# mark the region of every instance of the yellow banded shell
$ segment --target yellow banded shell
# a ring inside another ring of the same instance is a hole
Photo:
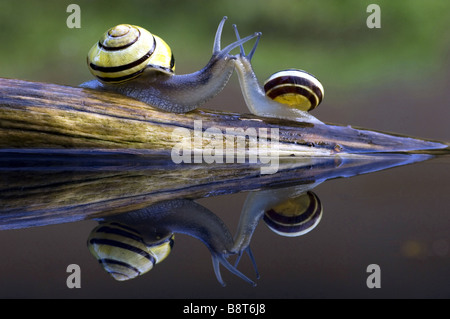
[[[321,103],[324,95],[324,89],[321,83],[312,75],[302,70],[294,69],[289,69],[274,73],[264,82],[264,90],[266,95],[271,99],[280,103],[288,105],[290,107],[299,109],[305,111],[311,111]]]
[[[132,279],[147,272],[152,269],[154,265],[165,259],[171,251],[174,241],[174,235],[172,234],[156,240],[152,242],[145,241],[140,233],[126,225],[115,222],[111,222],[98,225],[91,233],[88,239],[88,248],[105,270],[116,280],[121,281]]]
[[[320,221],[322,214],[322,206],[320,200],[314,193],[310,191],[282,202],[266,210],[263,219],[268,227],[277,234],[288,237],[294,237],[302,235],[312,230]]]
[[[165,41],[141,27],[127,24],[120,24],[108,30],[94,46],[89,50],[87,61],[90,72],[99,79],[104,82],[111,83],[118,83],[132,79],[140,75],[146,69],[150,68],[170,74],[173,74],[175,69],[175,61],[171,50]]]

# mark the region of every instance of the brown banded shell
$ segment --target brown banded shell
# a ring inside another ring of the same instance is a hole
[[[263,219],[268,227],[277,234],[288,237],[294,237],[302,235],[312,230],[320,221],[322,214],[322,205],[318,197],[312,192],[310,191],[284,201],[266,210]]]
[[[303,111],[311,111],[320,104],[324,96],[324,89],[321,83],[312,75],[302,70],[294,69],[289,69],[274,73],[264,82],[264,89],[266,96],[275,101]]]

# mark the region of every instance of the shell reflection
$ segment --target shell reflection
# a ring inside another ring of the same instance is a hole
[[[121,281],[132,279],[149,271],[158,263],[164,260],[171,252],[174,242],[174,235],[171,234],[161,238],[157,238],[146,241],[142,235],[134,229],[123,224],[115,222],[105,222],[93,229],[88,239],[88,246],[89,250],[99,262],[106,271],[116,280]]]
[[[288,199],[272,207],[265,211],[263,219],[267,226],[273,231],[281,236],[294,237],[305,234],[315,228],[320,221],[323,212],[322,205],[318,197],[312,192],[308,191],[307,193]]]

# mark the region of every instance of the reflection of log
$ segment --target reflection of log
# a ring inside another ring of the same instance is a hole
[[[443,144],[382,134],[366,130],[357,130],[349,127],[329,125],[319,125],[260,118],[253,116],[198,110],[185,114],[174,114],[160,111],[145,104],[119,95],[73,87],[6,79],[0,79],[0,148],[85,148],[154,150],[168,152],[180,141],[181,136],[177,135],[173,136],[174,128],[185,128],[192,132],[195,120],[201,120],[203,129],[214,127],[225,133],[226,129],[241,128],[254,128],[279,129],[280,153],[284,155],[310,155],[342,153],[405,151],[409,150],[443,148]],[[211,142],[211,137],[203,136],[203,147]]]
[[[312,183],[339,177],[347,177],[428,159],[430,156],[424,154],[400,155],[359,155],[348,157],[308,157],[281,162],[278,173],[267,175],[261,175],[258,165],[251,164],[189,164],[177,165],[163,157],[144,155],[120,155],[102,152],[89,153],[68,151],[49,152],[45,149],[45,153],[33,152],[0,152],[0,229],[10,229],[74,221],[126,212],[146,207],[159,201],[182,197],[191,199],[270,187]]]

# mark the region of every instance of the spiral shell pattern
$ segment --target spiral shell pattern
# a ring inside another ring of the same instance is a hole
[[[288,105],[290,107],[299,109],[305,111],[311,111],[319,105],[323,99],[324,93],[324,89],[321,83],[312,75],[302,70],[294,69],[289,69],[274,73],[264,82],[264,89],[266,96],[277,102]]]
[[[161,38],[138,26],[126,24],[122,24],[109,29],[91,49],[88,54],[87,62],[90,72],[100,80],[106,83],[120,83],[137,77],[145,70],[150,68],[170,74],[173,74],[175,69],[175,62],[173,54],[169,46]]]
[[[169,254],[173,246],[174,238],[173,234],[170,235],[151,243],[145,241],[140,233],[126,225],[114,222],[109,222],[97,226],[91,233],[87,241],[88,248],[92,254],[109,274],[116,280],[121,281],[132,279],[147,272],[152,269],[154,265],[165,259]]]
[[[277,234],[288,237],[294,237],[302,235],[313,229],[319,222],[321,218],[323,209],[320,200],[314,193],[310,191],[282,202],[266,210],[263,219],[268,227]]]

